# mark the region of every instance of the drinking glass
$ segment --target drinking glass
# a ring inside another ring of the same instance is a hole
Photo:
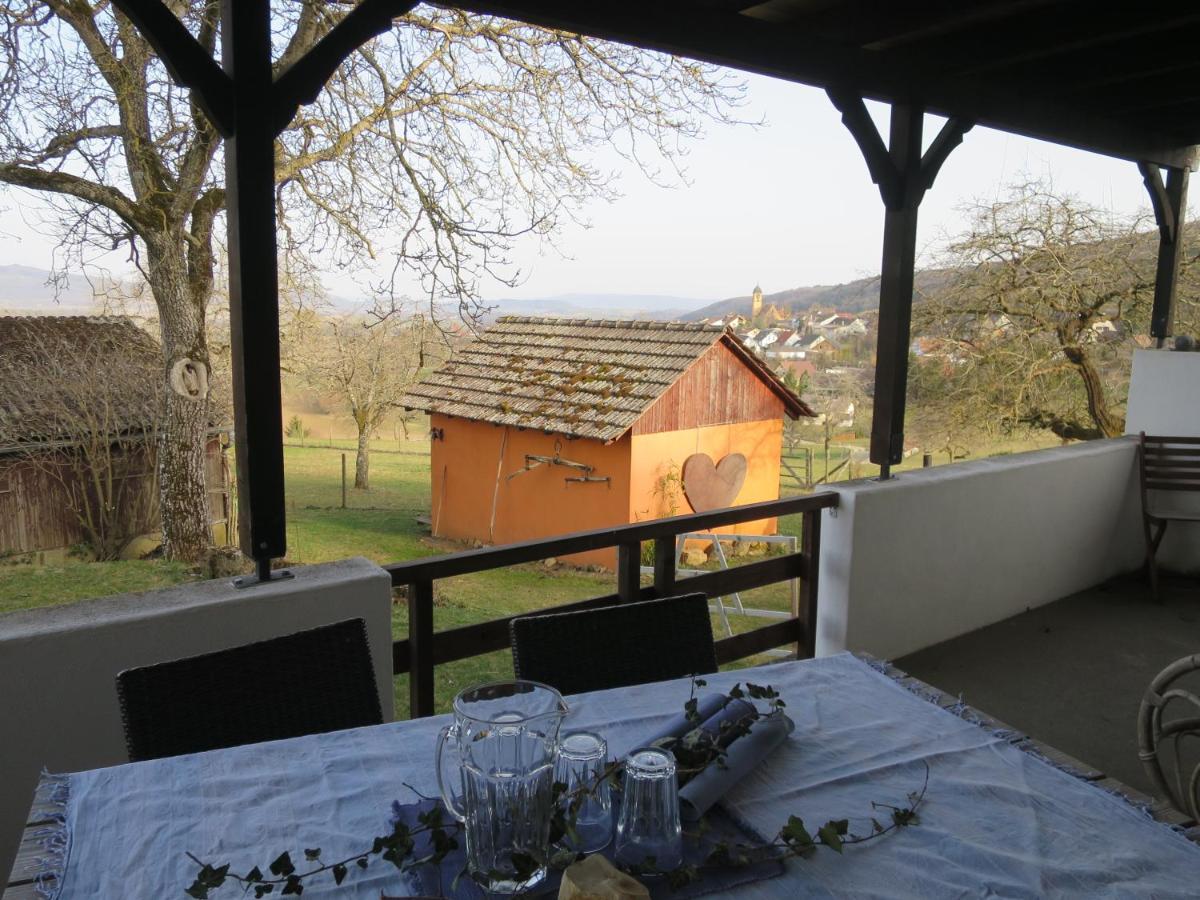
[[[582,794],[574,825],[574,835],[564,837],[563,844],[572,850],[586,854],[597,851],[608,845],[612,835],[611,795],[608,780],[602,777],[606,767],[607,745],[604,739],[595,733],[580,731],[566,734],[560,741],[558,762],[556,767],[555,780],[566,785],[568,796],[573,796],[576,791],[588,790],[586,794]]]
[[[682,863],[682,840],[675,758],[669,751],[647,747],[632,751],[625,763],[622,804],[616,830],[615,856],[618,862],[631,866],[644,865],[662,871],[676,868]]]

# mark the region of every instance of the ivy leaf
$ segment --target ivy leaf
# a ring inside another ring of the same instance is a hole
[[[256,900],[274,892],[274,884],[260,884],[255,887],[255,896]]]
[[[361,857],[356,860],[356,865],[360,868],[365,870],[368,866],[368,861],[366,857]]]
[[[348,870],[345,864],[337,863],[332,868],[332,872],[335,882],[335,884],[340,885],[347,875]]]
[[[822,844],[839,853],[843,853],[843,846],[842,837],[846,832],[848,825],[846,820],[826,822],[818,831],[818,836]]]
[[[707,686],[707,680],[700,678],[694,678],[694,685],[697,687],[703,687]]]
[[[894,809],[892,815],[893,821],[896,826],[903,827],[914,824],[917,824],[919,820],[915,811],[911,809]]]
[[[280,877],[286,877],[294,873],[295,869],[290,857],[290,853],[286,851],[279,855],[269,866],[269,870],[273,874]]]
[[[307,861],[316,861],[320,858],[321,852],[321,848],[313,848],[309,849],[305,849],[304,854]]]
[[[780,830],[780,837],[787,844],[799,847],[809,846],[813,845],[813,839],[805,827],[802,819],[794,815],[789,817],[788,823]]]
[[[293,874],[288,876],[285,885],[281,891],[281,895],[300,895],[305,891],[298,875]]]
[[[245,875],[245,881],[250,882],[257,882],[262,881],[262,874],[259,868],[256,866]]]

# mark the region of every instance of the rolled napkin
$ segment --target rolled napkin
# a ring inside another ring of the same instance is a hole
[[[696,821],[736,784],[786,740],[795,728],[791,718],[780,712],[756,718],[748,733],[732,741],[727,748],[723,766],[712,762],[687,782],[679,791],[681,820],[691,822]]]
[[[752,703],[744,699],[732,700],[722,694],[710,694],[697,699],[698,725],[684,714],[675,716],[646,744],[671,748],[674,743],[698,729],[708,733],[725,752],[723,764],[712,762],[683,782],[679,792],[681,818],[685,821],[696,821],[736,784],[786,740],[794,729],[793,721],[782,712],[760,715]],[[723,723],[737,724],[749,717],[753,720],[748,734],[739,728],[722,728]]]
[[[668,720],[657,734],[644,743],[635,746],[660,746],[663,741],[679,739],[697,727],[694,721],[688,719],[685,713],[680,713]],[[710,694],[697,698],[697,713],[701,722],[705,722],[722,710],[726,703],[728,698],[720,694]]]

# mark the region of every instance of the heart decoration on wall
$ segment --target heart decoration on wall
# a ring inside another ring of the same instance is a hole
[[[747,459],[742,453],[730,453],[714,465],[712,458],[707,453],[694,453],[685,460],[682,470],[683,489],[689,503],[695,512],[703,512],[733,505],[745,481],[747,473]]]

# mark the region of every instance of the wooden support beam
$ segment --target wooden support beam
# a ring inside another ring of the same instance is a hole
[[[827,93],[858,144],[886,208],[881,268],[879,319],[870,460],[881,467],[881,481],[890,478],[890,467],[902,461],[904,424],[918,212],[923,195],[932,186],[944,162],[975,122],[954,116],[947,121],[926,152],[921,154],[924,111],[920,106],[892,105],[889,138],[886,149],[861,96],[832,87]]]
[[[1159,167],[1153,163],[1143,162],[1138,165],[1150,196],[1160,234],[1150,332],[1160,348],[1164,345],[1165,339],[1173,333],[1175,301],[1182,246],[1182,231],[1185,218],[1189,169],[1169,168],[1165,184]]]
[[[233,108],[233,136],[225,141],[231,346],[237,465],[240,546],[244,553],[259,561],[285,555],[286,541],[280,365],[276,231],[274,183],[274,132],[271,113],[272,87],[270,0],[222,0],[222,41],[224,70],[236,83]]]

